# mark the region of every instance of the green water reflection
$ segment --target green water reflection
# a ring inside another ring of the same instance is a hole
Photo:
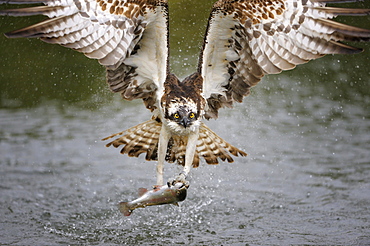
[[[1,59],[0,68],[0,108],[28,107],[36,105],[46,100],[61,100],[65,103],[74,103],[92,107],[108,102],[113,98],[105,83],[105,68],[100,65],[96,61],[88,59],[80,53],[55,45],[47,44],[35,39],[8,39],[0,35],[0,55]],[[279,89],[279,80],[283,80],[287,75],[292,80],[312,86],[323,88],[324,94],[335,100],[343,98],[366,98],[370,97],[369,82],[369,64],[370,44],[361,43],[355,45],[366,49],[362,54],[351,56],[330,56],[302,66],[290,72],[286,72],[281,76],[271,76],[259,87],[267,92]],[[208,0],[170,0],[170,27],[171,63],[172,71],[182,78],[193,71],[197,63],[199,49],[201,45],[210,8],[214,1]],[[17,29],[35,23],[44,17],[0,17],[0,33]],[[339,19],[353,25],[370,28],[370,17],[343,17]],[[370,8],[370,2],[365,2],[344,5],[363,8]],[[0,5],[0,8],[10,8],[6,5]]]

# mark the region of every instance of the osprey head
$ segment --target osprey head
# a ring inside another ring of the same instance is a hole
[[[172,99],[169,103],[165,105],[164,112],[164,118],[167,124],[170,128],[177,133],[181,133],[189,131],[195,131],[196,127],[199,127],[200,121],[200,113],[196,104],[193,100],[184,98],[179,98],[177,99]]]
[[[189,76],[181,83],[176,76],[172,74],[168,74],[164,86],[165,88],[164,93],[161,99],[161,105],[163,116],[163,123],[175,134],[181,135],[196,131],[199,128],[204,111],[205,101],[201,94],[202,88],[202,78],[199,73],[195,73]]]

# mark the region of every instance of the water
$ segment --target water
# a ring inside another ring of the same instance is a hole
[[[230,143],[250,154],[244,158],[235,158],[235,163],[225,163],[215,166],[202,165],[191,172],[188,198],[178,207],[167,205],[135,210],[130,217],[123,217],[117,209],[118,202],[136,198],[138,187],[149,187],[155,183],[155,163],[120,155],[116,148],[105,148],[101,138],[147,120],[150,115],[140,102],[124,102],[116,95],[109,93],[104,83],[104,69],[95,63],[66,50],[43,44],[39,41],[11,40],[0,38],[1,56],[5,62],[1,64],[0,153],[0,245],[174,245],[297,245],[370,245],[369,207],[370,197],[370,134],[369,45],[361,44],[367,51],[357,56],[330,56],[298,68],[294,71],[277,76],[267,77],[242,104],[237,105],[233,110],[222,110],[218,120],[205,123]],[[190,44],[191,48],[180,41],[179,48],[173,44],[173,67],[183,76],[191,70],[197,55],[197,45]],[[180,171],[179,167],[167,163],[164,178],[171,178]],[[179,3],[175,2],[170,10],[179,12]],[[4,17],[1,21],[12,24],[15,19]],[[44,59],[35,59],[38,53],[45,55]],[[190,18],[200,18],[195,13]],[[204,22],[197,29],[203,30]],[[205,11],[198,7],[197,12]]]

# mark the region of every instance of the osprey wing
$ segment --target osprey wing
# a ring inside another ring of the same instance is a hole
[[[35,37],[49,43],[59,44],[83,53],[89,58],[96,59],[107,68],[107,81],[112,91],[121,93],[124,99],[130,100],[138,98],[142,98],[148,109],[153,110],[155,106],[156,91],[162,88],[166,77],[168,66],[168,11],[167,0],[40,0],[0,0],[0,3],[23,4],[39,4],[39,6],[25,8],[1,10],[0,15],[20,16],[37,15],[47,15],[49,19],[34,25],[5,34],[9,37],[24,37],[28,38]]]
[[[270,0],[266,1],[256,0],[219,0],[214,5],[210,16],[198,67],[198,71],[203,78],[203,93],[207,101],[206,118],[216,118],[218,114],[218,109],[226,106],[231,107],[234,101],[241,102],[244,96],[248,95],[251,87],[255,86],[265,74],[277,74],[284,70],[293,69],[296,65],[305,63],[328,54],[351,54],[360,52],[362,50],[344,44],[339,41],[370,41],[370,30],[358,28],[335,22],[330,19],[339,15],[366,15],[370,13],[370,9],[354,9],[327,7],[324,5],[334,0]],[[335,2],[347,2],[356,0],[335,0]]]

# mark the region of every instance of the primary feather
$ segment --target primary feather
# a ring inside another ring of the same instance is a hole
[[[250,92],[251,87],[255,86],[265,74],[276,74],[328,54],[355,54],[362,50],[343,43],[347,41],[370,41],[370,30],[345,25],[332,20],[339,15],[361,16],[370,14],[370,9],[357,9],[329,7],[325,4],[332,3],[354,2],[357,0],[219,0],[214,4],[209,18],[202,48],[200,53],[197,71],[181,81],[174,74],[170,73],[168,39],[169,33],[167,0],[0,0],[0,3],[23,4],[44,4],[40,6],[16,9],[0,10],[0,15],[23,16],[45,14],[49,19],[22,29],[7,33],[7,37],[16,37],[39,38],[45,42],[58,44],[78,51],[93,59],[97,59],[107,69],[107,81],[111,91],[120,93],[125,100],[142,99],[145,105],[153,114],[152,119],[108,138],[121,136],[106,145],[122,148],[121,153],[136,157],[145,152],[147,160],[158,160],[158,176],[162,175],[164,160],[185,165],[184,172],[188,173],[189,166],[197,167],[201,157],[209,164],[217,164],[219,160],[233,162],[232,156],[246,156],[244,152],[230,145],[202,123],[202,118],[217,118],[219,108],[232,106],[234,102],[241,102]],[[164,179],[158,178],[158,184]]]
[[[46,42],[58,44],[78,51],[93,59],[97,59],[107,70],[107,81],[112,91],[121,93],[125,99],[130,100],[139,98],[143,99],[150,110],[156,109],[155,100],[148,100],[148,98],[157,96],[155,92],[162,89],[168,70],[168,9],[166,0],[113,0],[49,0],[43,1],[33,0],[11,0],[11,4],[42,3],[46,5],[26,8],[1,10],[0,15],[22,16],[43,14],[51,18],[44,21],[19,30],[7,33],[7,37],[15,38],[20,37],[32,38],[36,37]]]
[[[355,54],[362,50],[342,43],[340,41],[370,41],[370,30],[358,28],[335,22],[330,20],[338,15],[366,15],[370,13],[370,9],[353,9],[326,7],[324,4],[335,1],[311,0],[219,0],[214,5],[210,16],[197,71],[202,75],[204,82],[203,90],[208,103],[206,118],[216,118],[220,107],[230,107],[234,101],[241,102],[250,92],[250,88],[254,86],[267,74],[277,74],[284,70],[289,70],[298,65],[323,56],[327,54]]]

